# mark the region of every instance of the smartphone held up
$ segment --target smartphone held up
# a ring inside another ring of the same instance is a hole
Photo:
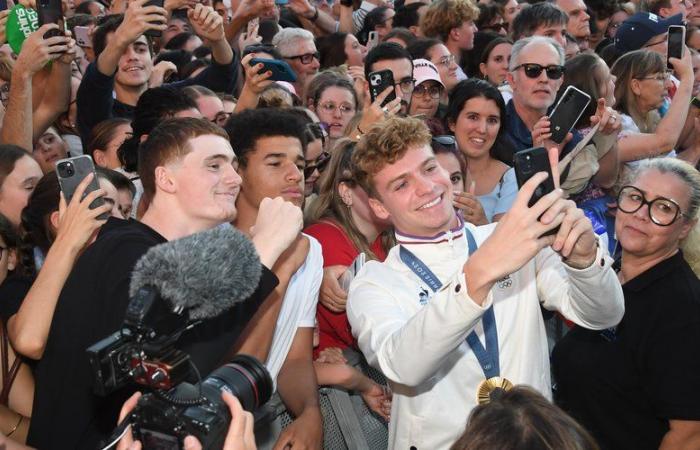
[[[36,4],[39,26],[40,27],[46,24],[58,24],[58,29],[49,30],[44,36],[45,39],[52,37],[59,36],[63,36],[65,28],[62,7],[62,0],[37,0]]]

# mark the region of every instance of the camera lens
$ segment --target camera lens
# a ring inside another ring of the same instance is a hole
[[[247,355],[236,355],[231,362],[215,370],[203,383],[230,390],[233,395],[237,397],[244,409],[251,412],[267,402],[272,395],[273,385],[270,375],[265,366],[256,359]]]

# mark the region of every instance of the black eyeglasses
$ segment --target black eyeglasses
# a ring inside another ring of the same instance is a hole
[[[445,147],[457,148],[455,137],[450,135],[437,135],[432,137],[432,143]]]
[[[316,52],[299,55],[291,56],[286,56],[283,58],[288,59],[298,59],[300,60],[302,64],[308,64],[312,63],[313,59],[320,60],[320,52]]]
[[[309,178],[317,169],[321,173],[324,171],[329,162],[331,157],[330,153],[323,151],[316,159],[313,163],[306,166],[303,171],[305,178]]]
[[[421,84],[422,85],[415,86],[413,91],[413,95],[421,96],[425,96],[427,94],[434,99],[440,98],[442,91],[442,86],[438,85],[434,85],[428,86]]]
[[[527,63],[525,64],[521,64],[515,67],[512,71],[516,71],[521,68],[523,68],[525,75],[530,78],[538,78],[541,74],[543,70],[547,72],[546,73],[548,78],[554,80],[560,79],[563,75],[565,71],[565,67],[560,65],[555,65],[543,66],[539,64],[533,63]]]
[[[648,205],[648,215],[652,222],[660,226],[670,226],[681,216],[687,216],[682,212],[680,207],[676,201],[662,197],[658,197],[650,201],[646,199],[644,193],[639,189],[633,186],[622,186],[618,195],[617,204],[618,208],[623,212],[628,213],[635,213],[644,205]]]
[[[412,93],[415,87],[415,79],[411,77],[408,77],[403,79],[396,83],[394,84],[399,86],[401,90],[404,94],[408,94]]]

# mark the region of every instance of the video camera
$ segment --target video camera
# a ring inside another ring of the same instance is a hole
[[[197,325],[202,321],[190,321],[182,309],[173,309],[161,298],[156,289],[144,286],[133,295],[127,308],[123,328],[86,349],[95,377],[95,393],[105,396],[133,382],[149,387],[154,391],[143,395],[132,413],[131,420],[134,437],[140,439],[145,449],[180,449],[185,436],[192,435],[199,439],[203,449],[217,449],[222,447],[231,417],[228,408],[221,398],[221,392],[226,389],[239,399],[244,409],[252,412],[269,400],[273,389],[271,377],[263,364],[248,355],[238,355],[229,363],[217,369],[210,375],[196,384],[185,382],[194,367],[187,354],[175,348],[176,343],[184,331]]]

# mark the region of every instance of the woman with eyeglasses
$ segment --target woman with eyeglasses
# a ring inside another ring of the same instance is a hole
[[[437,67],[432,63],[425,59],[413,60],[413,76],[415,79],[415,86],[412,92],[411,101],[409,107],[409,115],[421,115],[427,118],[431,118],[436,116],[440,102],[440,99],[445,89],[444,85],[441,80]]]
[[[618,274],[625,296],[625,315],[616,327],[601,332],[575,327],[556,346],[551,360],[557,387],[555,395],[560,405],[590,430],[603,449],[694,449],[700,447],[700,391],[697,387],[700,359],[700,232],[697,225],[700,206],[700,173],[687,163],[674,158],[656,158],[639,165],[628,183],[619,190],[615,229],[622,250]]]
[[[658,109],[663,105],[668,92],[673,86],[664,58],[656,52],[641,50],[630,52],[620,57],[611,68],[611,72],[616,78],[614,97],[616,101],[615,109],[620,112],[622,128],[619,137],[618,145],[620,162],[626,163],[627,168],[631,168],[643,159],[663,155],[675,155],[674,149],[679,145],[688,114],[694,79],[690,52],[686,48],[682,61],[671,57],[670,61],[680,81],[667,112],[661,119]]]
[[[319,118],[322,123],[325,123],[329,138],[328,148],[333,148],[334,143],[345,134],[348,125],[351,120],[357,111],[358,101],[357,95],[353,85],[349,80],[340,76],[334,76],[326,79],[318,86],[312,99],[312,104],[311,108]]]
[[[345,310],[347,294],[341,287],[338,280],[360,253],[364,253],[367,259],[383,261],[387,252],[393,245],[393,234],[388,231],[389,225],[381,221],[370,211],[368,194],[354,181],[353,175],[352,154],[356,144],[352,141],[345,139],[338,142],[334,150],[328,167],[322,176],[319,195],[310,207],[309,222],[310,224],[304,231],[318,240],[322,247],[324,263],[324,276],[320,292],[317,312],[320,340],[319,346],[315,350],[316,356],[326,348],[357,348],[357,344],[351,333]]]
[[[468,171],[465,185],[469,194],[475,195],[483,209],[481,213],[478,207],[466,207],[462,209],[465,220],[478,225],[498,221],[512,205],[518,190],[514,170],[494,157],[502,143],[505,118],[505,105],[500,92],[488,82],[476,79],[469,79],[459,83],[451,94],[447,112],[447,124],[455,136],[459,149],[466,158]]]

